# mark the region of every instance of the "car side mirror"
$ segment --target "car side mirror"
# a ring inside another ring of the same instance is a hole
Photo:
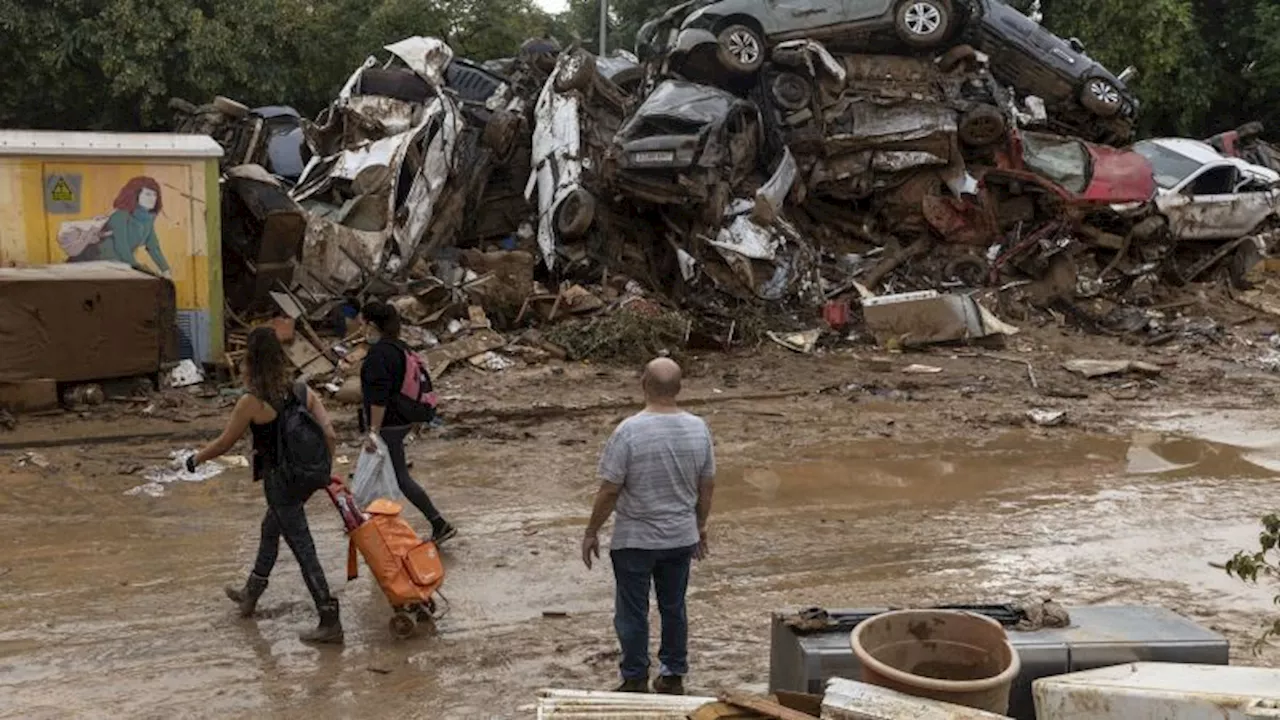
[[[1077,38],[1073,37],[1068,40],[1068,42],[1071,48],[1077,53],[1083,54],[1085,50],[1083,43]]]
[[[1118,79],[1122,82],[1127,83],[1137,76],[1138,72],[1135,66],[1130,65],[1123,70],[1118,76]]]

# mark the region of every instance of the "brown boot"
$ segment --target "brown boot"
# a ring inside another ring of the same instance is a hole
[[[625,693],[648,693],[648,678],[634,678],[632,679],[624,679],[619,686],[614,689],[614,692]]]
[[[248,618],[254,614],[257,602],[268,586],[268,579],[251,573],[243,588],[239,589],[232,587],[225,588],[226,596],[239,606],[239,613],[242,618]]]
[[[653,689],[654,693],[668,695],[685,695],[682,676],[668,676],[660,675],[653,681]]]
[[[313,630],[301,632],[298,636],[302,642],[317,644],[344,644],[344,634],[340,620],[338,600],[332,599],[319,606],[319,625]]]

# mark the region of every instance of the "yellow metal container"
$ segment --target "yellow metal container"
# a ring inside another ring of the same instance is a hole
[[[211,137],[191,135],[0,130],[0,266],[16,267],[93,260],[122,261],[171,278],[175,286],[182,355],[209,363],[223,356],[223,306],[219,180],[220,147]]]

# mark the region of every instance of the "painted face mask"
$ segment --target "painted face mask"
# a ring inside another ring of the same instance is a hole
[[[144,188],[139,191],[138,202],[138,206],[148,211],[154,211],[158,200],[158,195],[155,191],[148,188]]]

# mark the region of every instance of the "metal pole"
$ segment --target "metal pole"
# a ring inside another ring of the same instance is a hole
[[[608,10],[608,0],[599,0],[600,5],[599,26],[599,40],[598,55],[605,56],[607,52]]]

